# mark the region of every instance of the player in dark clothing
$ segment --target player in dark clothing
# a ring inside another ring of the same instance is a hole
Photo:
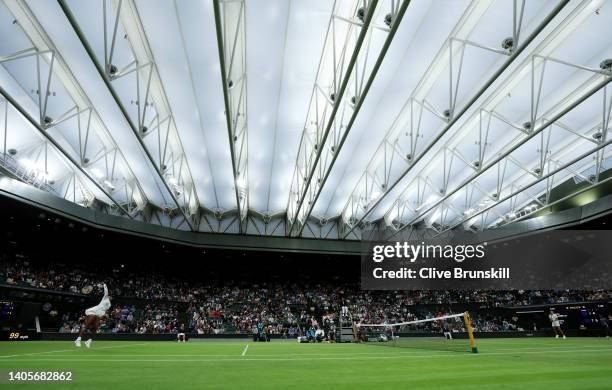
[[[612,319],[612,315],[604,316],[606,315],[601,315],[600,319],[600,323],[604,331],[604,336],[609,339],[612,335],[612,331],[610,327],[610,322]]]

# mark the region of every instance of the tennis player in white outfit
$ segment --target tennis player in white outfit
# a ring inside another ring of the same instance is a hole
[[[81,344],[81,340],[88,328],[92,334],[96,334],[100,326],[101,318],[105,316],[107,311],[111,306],[110,298],[106,284],[103,284],[104,296],[98,305],[85,310],[86,317],[81,328],[78,338],[75,341],[75,345],[80,348]],[[88,349],[91,346],[92,340],[91,338],[85,341],[85,345]]]

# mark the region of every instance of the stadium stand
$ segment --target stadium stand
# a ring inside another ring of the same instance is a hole
[[[118,268],[101,264],[34,264],[29,260],[10,261],[4,258],[0,263],[0,285],[3,289],[20,288],[19,292],[52,290],[84,299],[97,299],[100,293],[95,285],[102,280],[109,280],[111,295],[119,298],[101,331],[108,333],[177,333],[186,331],[199,334],[250,334],[258,323],[265,323],[269,334],[287,338],[303,336],[313,325],[335,330],[339,323],[340,307],[346,306],[356,323],[390,323],[410,321],[419,318],[430,318],[449,313],[458,313],[470,308],[473,314],[475,332],[508,332],[526,330],[515,314],[501,309],[512,307],[530,307],[578,302],[606,302],[612,299],[612,291],[535,290],[531,291],[362,291],[356,282],[312,283],[296,280],[254,283],[226,280],[208,280],[204,282],[153,273],[140,274],[136,271],[122,272]],[[72,311],[70,305],[48,303],[46,322],[48,329],[64,333],[78,332],[79,309]],[[438,332],[434,323],[416,327],[411,331]]]

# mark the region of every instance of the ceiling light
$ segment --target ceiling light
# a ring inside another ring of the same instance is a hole
[[[104,177],[104,173],[100,170],[96,168],[92,168],[91,171],[91,172],[96,178],[101,179]]]
[[[508,37],[503,40],[501,45],[503,49],[508,50],[512,50],[514,47],[515,42],[513,37]]]
[[[425,202],[426,204],[430,204],[434,202],[439,199],[439,196],[434,194],[432,194],[427,198]]]
[[[362,22],[364,21],[366,10],[364,7],[360,7],[357,12],[357,18]]]
[[[243,189],[246,188],[247,184],[245,179],[241,177],[240,177],[236,180],[236,184],[239,188]]]
[[[424,207],[431,204],[437,200],[438,198],[439,200],[439,196],[435,194],[432,194],[421,204],[416,208],[416,211],[418,211]]]
[[[36,170],[37,168],[37,163],[32,160],[27,158],[23,158],[19,160],[20,164],[22,165],[26,168],[30,170]]]
[[[108,70],[109,75],[112,78],[116,76],[118,72],[118,69],[116,65],[110,64]]]
[[[428,225],[430,226],[440,218],[441,214],[439,210],[438,209],[428,221]]]
[[[600,68],[603,70],[612,70],[612,58],[610,58],[603,60],[600,64]]]
[[[392,14],[387,14],[384,19],[385,24],[389,27],[391,27],[392,21],[393,23],[393,18]]]

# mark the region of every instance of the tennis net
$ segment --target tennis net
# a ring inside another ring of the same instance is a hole
[[[361,323],[356,325],[357,339],[361,342],[372,345],[449,351],[468,352],[478,353],[469,314],[465,313],[447,315],[436,317],[396,323],[369,324]]]

